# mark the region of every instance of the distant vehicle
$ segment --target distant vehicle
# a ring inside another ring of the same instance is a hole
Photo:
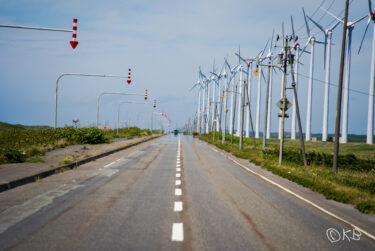
[[[173,133],[174,131],[174,135],[178,135],[179,131],[178,133],[178,130],[174,130]]]

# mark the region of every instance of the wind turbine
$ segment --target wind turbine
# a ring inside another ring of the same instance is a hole
[[[331,50],[332,32],[340,23],[340,21],[338,21],[333,25],[327,29],[325,29],[311,18],[308,15],[307,18],[318,28],[323,32],[325,37],[324,50],[324,56],[325,78],[325,85],[324,100],[323,117],[322,136],[322,140],[323,142],[327,141],[328,133],[328,120],[329,98],[330,71],[331,59]]]
[[[194,89],[194,88],[198,86],[199,87],[198,94],[198,100],[197,117],[197,132],[200,133],[201,133],[201,93],[203,89],[202,81],[201,80],[200,75],[197,82],[190,90],[190,91]]]
[[[230,122],[230,126],[229,130],[231,133],[232,134],[234,127],[235,106],[235,102],[234,98],[236,97],[236,91],[237,89],[235,84],[233,82],[232,86],[231,105]],[[231,67],[228,62],[226,58],[225,60],[225,64],[229,70],[231,74],[231,75],[228,82],[228,86],[226,88],[228,89],[229,85],[231,85],[232,81],[235,77],[236,73],[238,72],[240,64],[232,68]],[[230,91],[226,91],[228,92]]]
[[[295,42],[294,46],[293,44],[293,48],[295,51],[295,67],[294,72],[295,70],[295,76],[296,88],[298,87],[299,79],[299,74],[298,76],[300,61],[299,63],[300,57],[304,54],[302,53],[306,53],[310,54],[311,53],[307,51],[300,48],[300,44],[297,42],[298,38],[298,37],[295,33],[294,28],[293,17],[291,16],[292,37]],[[296,105],[292,105],[291,133],[291,139],[295,140],[296,138]],[[293,104],[296,104],[295,96],[293,94]]]
[[[371,0],[368,0],[369,12],[370,12],[366,28],[359,49],[358,53],[359,55],[362,45],[363,41],[367,32],[370,22],[372,21],[374,26],[373,29],[372,50],[370,79],[369,90],[368,114],[367,129],[367,134],[366,143],[369,144],[373,144],[374,118],[374,99],[375,77],[375,11],[372,10]]]
[[[311,139],[311,122],[312,102],[312,93],[313,85],[314,65],[314,53],[315,43],[322,44],[324,44],[324,42],[317,41],[314,36],[310,33],[310,29],[307,20],[304,9],[302,8],[305,24],[308,37],[308,39],[303,49],[304,50],[310,43],[310,69],[308,88],[307,106],[306,125],[306,141],[312,140]]]
[[[271,128],[271,109],[272,91],[272,71],[275,69],[272,67],[268,69],[270,70],[269,75],[270,73],[269,85],[268,102],[267,117],[266,134],[265,136],[268,140],[271,136],[271,132],[270,134]],[[272,51],[273,45],[274,30],[273,30],[271,38],[271,40],[269,48],[268,53],[265,57],[269,62],[267,62],[271,65],[275,57],[274,56]]]
[[[220,132],[221,130],[221,119],[222,113],[221,90],[222,88],[221,81],[220,81],[224,75],[225,74],[226,74],[224,70],[225,64],[224,62],[223,65],[219,73],[211,72],[211,74],[214,74],[216,78],[216,81],[215,81],[218,88],[216,106],[216,111],[215,115],[217,120],[216,123],[216,131]],[[220,109],[217,107],[220,106]]]
[[[246,64],[247,68],[246,75],[247,73],[248,93],[249,99],[251,96],[251,90],[252,74],[251,76],[252,68],[252,63],[256,60],[254,59],[245,59],[242,57],[241,57],[239,53],[235,53],[236,57],[237,55],[239,59],[240,60]],[[247,116],[246,121],[246,137],[249,138],[250,134],[250,111],[246,105]]]
[[[259,138],[260,119],[260,110],[261,92],[261,75],[263,75],[262,68],[263,67],[259,66],[258,79],[257,101],[256,112],[256,118],[255,133],[255,137],[258,138]],[[264,48],[255,58],[256,61],[259,62],[263,61],[264,58],[262,58],[263,55],[265,50],[267,47],[269,41],[268,40]]]
[[[365,16],[360,18],[353,22],[347,22],[347,38],[348,44],[346,48],[345,67],[345,72],[344,91],[344,95],[343,114],[341,138],[341,143],[347,143],[348,125],[348,117],[349,95],[350,74],[351,60],[351,48],[352,36],[352,32],[355,26],[355,24],[361,21],[365,18],[367,17],[367,15]],[[344,24],[344,20],[341,19],[336,16],[327,10],[321,7],[320,8],[340,22]]]
[[[204,132],[208,133],[208,125],[207,106],[206,102],[207,103],[206,99],[208,100],[207,96],[208,94],[208,85],[209,81],[206,76],[202,73],[201,68],[200,66],[199,68],[199,72],[200,78],[204,86],[203,104],[202,120],[203,124],[203,130],[201,131],[206,131]]]

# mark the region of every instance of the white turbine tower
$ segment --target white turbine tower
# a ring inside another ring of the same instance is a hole
[[[193,85],[193,86],[190,90],[190,91],[194,89],[194,88],[198,86],[199,87],[198,94],[198,99],[197,116],[197,127],[196,129],[197,133],[201,133],[202,131],[202,125],[201,127],[202,120],[201,116],[202,112],[202,106],[201,102],[202,98],[202,91],[204,91],[204,83],[202,79],[201,73],[199,71],[199,77],[197,83]]]
[[[312,91],[313,85],[314,65],[314,51],[315,43],[318,43],[323,44],[325,43],[316,40],[314,36],[310,33],[310,29],[307,21],[304,9],[302,8],[308,39],[303,49],[304,51],[309,44],[310,44],[311,51],[310,54],[310,58],[309,81],[308,88],[307,105],[306,126],[306,141],[312,140],[311,139],[311,122],[312,102]]]
[[[231,68],[231,67],[226,59],[225,58],[225,63],[229,70],[231,74],[228,83],[229,86],[227,87],[228,89],[231,85],[232,86],[232,90],[227,92],[231,92],[232,93],[231,98],[231,103],[230,124],[229,131],[232,132],[234,128],[234,115],[235,109],[234,102],[234,98],[236,94],[235,92],[236,90],[234,81],[235,76],[239,69],[239,65],[238,65],[235,67]],[[233,81],[233,84],[232,82]]]
[[[345,73],[344,90],[343,115],[342,126],[342,130],[341,134],[342,136],[340,140],[341,143],[347,143],[348,127],[348,118],[349,96],[349,90],[350,78],[351,56],[351,55],[352,32],[354,28],[355,24],[361,21],[365,18],[367,17],[367,15],[365,16],[360,18],[353,22],[347,22],[347,38],[348,44],[346,48],[345,67]],[[327,10],[321,7],[320,8],[322,9],[337,20],[342,23],[345,21],[341,19],[336,16]]]
[[[375,77],[375,11],[372,10],[371,0],[368,0],[369,12],[370,12],[365,32],[364,33],[358,53],[359,54],[364,39],[370,23],[372,20],[373,24],[373,29],[372,48],[371,67],[369,89],[368,115],[367,128],[367,132],[366,143],[369,144],[373,144],[374,130],[374,99]]]
[[[323,32],[325,37],[324,50],[324,56],[325,78],[325,83],[324,102],[323,115],[322,136],[322,140],[323,142],[327,141],[328,133],[328,121],[329,99],[329,94],[330,76],[331,54],[331,50],[332,32],[340,23],[340,21],[337,22],[329,28],[325,29],[311,18],[309,17],[307,18],[317,27]]]
[[[252,74],[251,76],[252,68],[252,62],[256,61],[253,59],[245,59],[242,57],[237,53],[234,54],[239,57],[240,60],[246,64],[247,68],[246,74],[247,74],[248,91],[248,95],[251,100],[251,92]],[[249,138],[250,136],[250,111],[248,108],[248,106],[246,106],[246,112],[247,116],[246,121],[246,133],[245,137]]]
[[[295,51],[295,71],[294,69],[295,74],[296,88],[298,88],[299,78],[299,73],[298,75],[299,70],[299,66],[301,63],[299,62],[300,58],[303,54],[303,53],[307,53],[310,54],[310,52],[301,49],[299,43],[296,42],[298,40],[298,36],[295,34],[294,29],[294,25],[292,15],[291,18],[292,36],[295,42],[296,43],[292,46]],[[293,104],[292,108],[291,131],[291,139],[295,140],[296,138],[296,101],[294,95],[293,96]]]
[[[201,80],[204,86],[203,101],[203,107],[202,118],[201,118],[203,126],[203,132],[208,133],[208,115],[207,111],[208,105],[207,107],[208,99],[208,87],[209,81],[206,76],[202,73],[201,68],[200,66],[199,68],[199,72]]]
[[[267,117],[267,124],[266,137],[268,140],[271,136],[271,110],[272,92],[272,73],[274,69],[275,68],[271,67],[270,78],[268,98],[268,102]],[[269,48],[267,55],[266,54],[265,59],[267,59],[269,64],[272,64],[272,62],[274,59],[275,58],[272,51],[273,47],[273,43],[274,29],[273,31]]]
[[[262,70],[262,66],[259,66],[258,79],[257,101],[256,112],[256,117],[255,134],[255,138],[259,138],[260,120],[260,111],[261,93],[261,79],[263,74]],[[255,60],[259,62],[260,63],[265,58],[262,58],[262,57],[267,46],[269,41],[267,41],[266,45],[262,51],[255,57]]]

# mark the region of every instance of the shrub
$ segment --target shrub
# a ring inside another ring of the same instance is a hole
[[[12,148],[8,148],[6,149],[1,149],[1,151],[0,155],[2,155],[3,163],[21,163],[26,161],[26,156],[17,149]]]

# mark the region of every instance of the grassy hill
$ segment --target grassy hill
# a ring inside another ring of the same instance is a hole
[[[35,130],[39,130],[48,129],[52,127],[46,126],[37,126],[39,125],[33,126],[27,126],[19,124],[11,124],[3,122],[0,122],[0,132],[13,129],[23,130],[30,129]]]

